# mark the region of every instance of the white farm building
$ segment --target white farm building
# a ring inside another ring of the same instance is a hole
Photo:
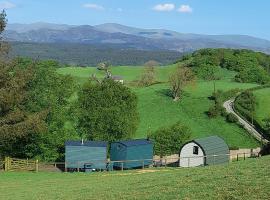
[[[225,142],[224,140],[217,136],[213,136],[205,138],[199,139],[198,139],[188,142],[181,147],[180,151],[180,155],[179,166],[182,167],[192,167],[210,165],[221,164],[230,162],[229,161],[229,150],[228,146]]]

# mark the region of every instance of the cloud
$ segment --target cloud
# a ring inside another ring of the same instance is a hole
[[[95,4],[87,3],[89,4],[84,4],[83,7],[89,9],[98,10],[103,11],[101,10],[105,10],[105,8],[103,6]]]
[[[178,12],[185,13],[192,13],[193,11],[193,9],[188,5],[181,5],[179,9],[178,8]]]
[[[1,11],[3,9],[9,9],[14,8],[17,6],[15,4],[7,1],[0,1],[0,7]]]
[[[159,4],[153,7],[153,10],[158,11],[162,11],[160,12],[164,11],[168,11],[166,12],[171,11],[173,11],[175,9],[175,5],[173,4],[167,3],[165,4]]]

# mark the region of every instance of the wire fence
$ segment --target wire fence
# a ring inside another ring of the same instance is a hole
[[[94,160],[75,162],[39,162],[36,160],[5,158],[5,160],[0,160],[0,169],[7,171],[25,171],[48,172],[92,172],[97,171],[101,172],[108,171],[120,170],[121,171],[135,169],[156,168],[179,167],[193,167],[215,165],[221,164],[225,164],[231,162],[236,162],[241,160],[245,160],[249,158],[254,158],[259,157],[259,153],[255,152],[256,153],[251,152],[249,153],[225,154],[221,155],[199,156],[195,156],[185,157],[174,156],[159,158],[148,159],[130,160],[117,161],[103,160]]]

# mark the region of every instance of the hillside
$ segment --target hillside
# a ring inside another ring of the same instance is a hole
[[[256,104],[255,115],[255,119],[261,126],[261,127],[265,128],[265,124],[264,120],[270,117],[270,108],[269,104],[270,100],[270,88],[267,88],[263,89],[257,90],[253,92],[256,98]]]
[[[159,67],[156,69],[158,79],[161,83],[149,87],[139,88],[132,86],[132,82],[140,77],[143,69],[142,67],[113,67],[111,72],[115,75],[119,75],[123,76],[126,83],[138,96],[139,100],[139,105],[140,123],[135,138],[139,138],[146,137],[149,132],[156,130],[161,127],[171,125],[180,120],[192,128],[192,138],[197,138],[212,135],[218,135],[225,139],[228,143],[230,147],[255,147],[258,145],[256,141],[248,135],[248,133],[243,129],[234,124],[227,123],[224,118],[220,117],[213,119],[209,119],[206,112],[213,103],[208,97],[211,96],[213,89],[212,83],[208,81],[200,80],[195,87],[186,88],[183,98],[178,102],[173,102],[171,98],[166,95],[168,93],[169,87],[167,83],[169,74],[173,72],[175,66],[169,66],[165,67]],[[103,77],[105,75],[94,68],[61,68],[57,71],[62,74],[69,74],[75,77],[78,82],[83,83],[94,73],[99,77]],[[217,81],[217,89],[226,90],[237,88],[251,88],[256,86],[256,84],[237,83],[232,80],[235,73],[225,70],[222,71],[223,76],[221,80]]]
[[[138,170],[122,172],[100,173],[84,174],[86,173],[72,173],[67,174],[59,173],[4,173],[0,174],[0,199],[19,199],[23,200],[40,199],[115,199],[222,199],[255,199],[269,199],[270,191],[270,173],[269,168],[270,156],[259,158],[244,161],[231,163],[230,165],[188,169],[173,168],[161,169]]]
[[[94,45],[90,45],[63,43],[58,44],[52,43],[30,43],[13,42],[11,45],[11,55],[14,56],[29,57],[35,59],[48,60],[46,59],[55,60],[63,64],[67,64],[83,66],[96,66],[98,63],[106,61],[110,62],[113,65],[142,65],[146,62],[150,60],[155,60],[160,63],[164,65],[170,64],[174,62],[181,56],[180,52],[164,50],[154,50],[152,51],[138,50],[119,45],[108,44]]]

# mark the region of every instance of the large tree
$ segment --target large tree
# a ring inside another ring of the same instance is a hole
[[[174,99],[174,101],[178,101],[180,99],[182,91],[183,91],[184,87],[192,83],[194,83],[195,79],[195,76],[191,69],[186,67],[178,66],[176,69],[170,76],[169,82],[170,82],[172,96]]]
[[[104,79],[101,83],[97,83],[89,82],[85,84],[79,94],[78,105],[79,105],[78,128],[83,137],[92,140],[98,140],[113,141],[123,139],[131,138],[135,132],[138,124],[139,119],[137,109],[137,98],[135,94],[131,92],[131,90],[121,84],[109,79]]]
[[[144,64],[144,69],[140,78],[139,83],[138,81],[139,86],[149,86],[155,83],[156,76],[156,72],[155,67],[157,67],[159,64],[155,61],[148,61],[148,62]]]

